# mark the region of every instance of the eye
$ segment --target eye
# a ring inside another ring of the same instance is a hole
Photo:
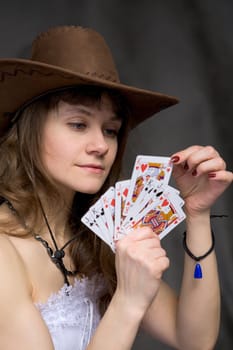
[[[118,136],[119,130],[118,128],[107,128],[104,130],[104,134],[109,137],[116,138]]]
[[[105,136],[113,138],[117,138],[120,130],[121,128],[121,124],[122,124],[120,120],[118,121],[119,120],[114,121],[116,120],[109,122],[102,126],[104,131],[103,131]]]
[[[86,124],[82,122],[69,122],[68,125],[73,129],[80,130],[84,130],[86,128]]]

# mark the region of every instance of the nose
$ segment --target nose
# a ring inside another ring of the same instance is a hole
[[[101,156],[105,155],[108,151],[109,150],[109,146],[103,134],[102,130],[97,130],[99,131],[96,131],[90,135],[90,138],[87,145],[86,149],[88,153],[96,153],[96,154]]]

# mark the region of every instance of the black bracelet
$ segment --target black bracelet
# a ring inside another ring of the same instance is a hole
[[[211,231],[212,237],[212,244],[209,250],[204,254],[200,256],[196,256],[191,252],[187,246],[186,239],[186,230],[183,235],[183,246],[185,251],[191,258],[197,262],[195,266],[194,274],[194,278],[197,279],[203,278],[202,277],[202,271],[200,263],[199,265],[199,261],[200,261],[209,255],[214,249],[215,244],[215,240],[213,231]]]

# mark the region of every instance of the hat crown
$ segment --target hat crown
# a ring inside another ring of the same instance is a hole
[[[61,27],[53,28],[37,37],[33,43],[32,48],[32,60],[61,68],[79,74],[103,79],[114,82],[119,82],[119,77],[111,52],[102,36],[98,33],[91,29],[78,26],[65,26]]]

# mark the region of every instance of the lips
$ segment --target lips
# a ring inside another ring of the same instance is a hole
[[[101,165],[95,164],[89,163],[91,164],[87,164],[79,165],[79,167],[84,168],[91,168],[95,169],[104,170],[104,167]]]
[[[104,167],[102,165],[91,163],[86,164],[78,165],[78,167],[89,173],[98,174],[103,174],[104,170]]]

